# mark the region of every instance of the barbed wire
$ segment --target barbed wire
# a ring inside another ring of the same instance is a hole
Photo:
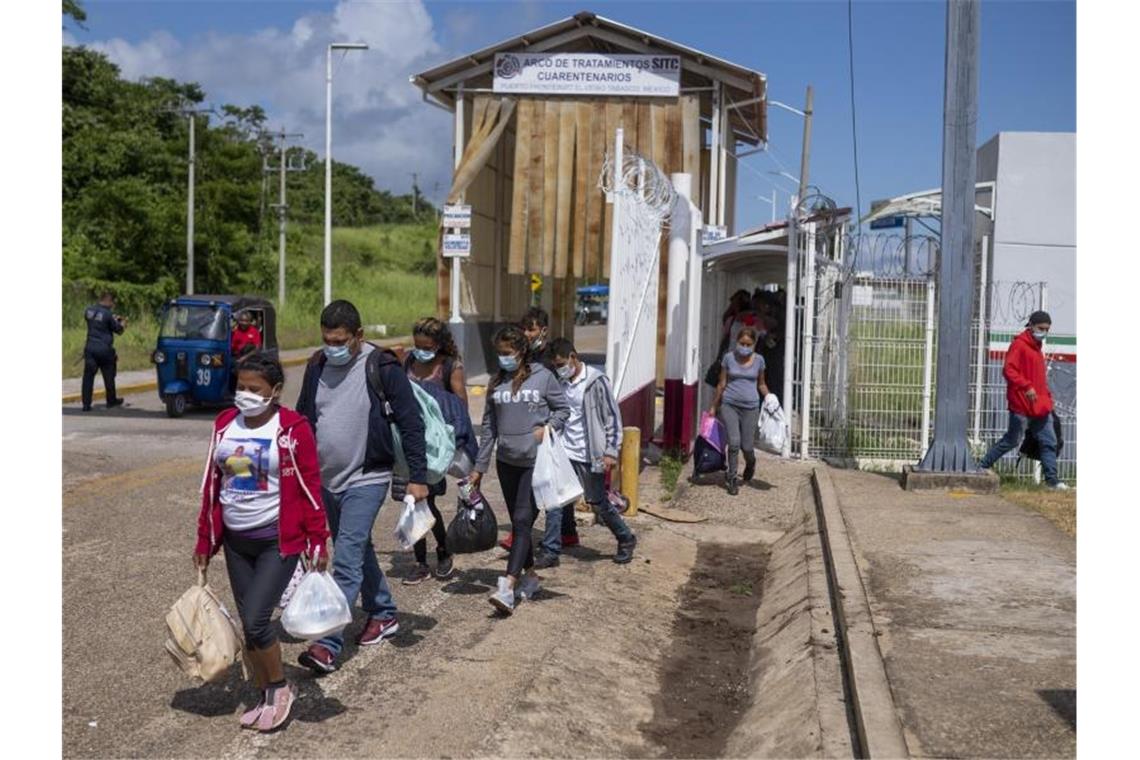
[[[670,180],[652,160],[634,151],[623,151],[620,177],[615,186],[614,179],[614,161],[612,153],[606,151],[598,183],[599,188],[608,194],[616,192],[634,200],[638,205],[645,221],[653,222],[659,229],[667,227],[676,198],[675,190]]]

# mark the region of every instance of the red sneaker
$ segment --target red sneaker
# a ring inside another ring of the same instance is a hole
[[[335,657],[330,650],[322,645],[314,643],[308,647],[306,651],[301,654],[298,659],[299,663],[313,671],[319,675],[330,673],[336,670]]]
[[[561,537],[562,547],[578,546],[580,542],[578,533],[572,534],[563,534]]]
[[[513,533],[508,533],[507,537],[499,542],[500,547],[506,550],[510,550],[513,544]]]
[[[357,644],[361,646],[371,645],[380,643],[382,639],[387,638],[397,633],[399,628],[397,618],[393,616],[385,619],[370,618],[357,640]]]

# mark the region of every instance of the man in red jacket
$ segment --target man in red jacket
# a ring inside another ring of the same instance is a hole
[[[1026,328],[1012,340],[1004,362],[1003,373],[1007,383],[1007,398],[1010,412],[1008,429],[1002,438],[992,446],[979,463],[980,468],[988,469],[1003,456],[1019,446],[1026,431],[1037,439],[1040,447],[1040,457],[1045,481],[1050,488],[1064,490],[1069,487],[1057,479],[1056,458],[1057,443],[1050,417],[1053,412],[1053,400],[1048,386],[1045,361],[1041,345],[1051,328],[1051,318],[1047,312],[1037,311],[1030,315]]]

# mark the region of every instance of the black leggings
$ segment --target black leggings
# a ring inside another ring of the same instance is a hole
[[[435,502],[435,494],[430,494],[427,499],[428,506],[435,521],[431,529],[437,544],[437,559],[441,561],[449,555],[446,546],[446,529],[444,525],[443,518]],[[426,536],[415,543],[413,548],[416,561],[420,564],[426,564],[427,545]]]
[[[533,467],[518,467],[498,460],[496,464],[499,481],[510,516],[513,536],[506,573],[517,578],[523,570],[530,568],[534,565],[532,531],[538,513],[532,490]]]
[[[277,641],[276,633],[271,624],[271,617],[296,568],[300,555],[281,557],[277,539],[250,540],[237,537],[226,531],[223,542],[229,579],[241,621],[247,649],[266,649]]]

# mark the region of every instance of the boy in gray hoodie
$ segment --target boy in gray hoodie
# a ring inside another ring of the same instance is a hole
[[[469,482],[476,488],[489,467],[492,451],[497,445],[496,470],[511,519],[513,539],[509,557],[506,576],[498,578],[498,588],[489,601],[504,614],[511,614],[518,599],[532,598],[538,590],[538,577],[534,572],[534,557],[531,532],[538,513],[531,485],[538,446],[548,425],[556,432],[561,432],[570,413],[561,385],[555,376],[542,365],[526,363],[528,341],[519,327],[509,326],[498,331],[494,341],[500,369],[489,385],[482,424],[479,450]]]
[[[616,465],[621,443],[622,425],[620,411],[608,379],[605,374],[581,361],[571,341],[565,338],[557,338],[549,347],[555,369],[562,383],[570,409],[569,417],[562,435],[562,442],[583,487],[585,499],[599,519],[613,534],[618,542],[618,549],[613,561],[621,565],[632,560],[636,537],[606,495],[605,475]],[[546,543],[558,538],[561,510],[548,510]],[[558,565],[558,556],[546,554],[535,564],[540,568]],[[569,505],[561,509],[574,509]]]

